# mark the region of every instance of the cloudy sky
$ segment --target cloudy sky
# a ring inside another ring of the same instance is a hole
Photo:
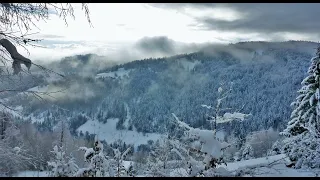
[[[191,52],[196,50],[207,44],[216,43],[232,43],[242,41],[255,41],[259,40],[270,41],[297,40],[305,40],[318,41],[320,36],[320,23],[318,19],[320,12],[320,4],[307,3],[287,4],[258,3],[250,4],[241,3],[231,4],[207,3],[187,3],[183,4],[177,3],[167,4],[111,3],[94,3],[89,5],[91,21],[94,27],[90,27],[81,8],[81,4],[74,4],[76,20],[68,18],[68,27],[58,16],[52,15],[48,21],[38,23],[40,30],[36,29],[34,31],[39,33],[32,36],[33,37],[44,39],[41,44],[47,48],[29,48],[30,53],[29,57],[34,59],[51,60],[57,59],[69,55],[87,53],[95,53],[117,58],[140,58],[144,56],[159,56],[185,52]]]

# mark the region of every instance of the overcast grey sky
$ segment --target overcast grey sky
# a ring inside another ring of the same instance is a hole
[[[320,4],[314,3],[236,3],[232,4],[206,3],[181,3],[163,4],[159,3],[155,4],[125,3],[104,3],[102,4],[94,3],[89,5],[91,13],[91,18],[94,28],[90,27],[79,4],[74,4],[76,19],[69,19],[67,27],[62,19],[54,15],[46,22],[40,22],[39,26],[40,30],[34,30],[41,32],[33,36],[46,39],[41,43],[49,48],[44,49],[42,48],[29,48],[31,53],[30,58],[53,60],[64,56],[82,53],[96,53],[102,55],[113,55],[124,52],[131,55],[141,55],[141,53],[147,53],[147,55],[168,55],[181,52],[195,50],[204,44],[213,43],[226,43],[244,41],[255,41],[259,40],[268,41],[299,40],[305,40],[318,41],[320,36],[320,24],[319,20],[320,8]]]

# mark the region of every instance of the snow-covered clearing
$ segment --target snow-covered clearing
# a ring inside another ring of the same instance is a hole
[[[121,140],[127,144],[134,144],[135,148],[141,144],[147,144],[148,140],[150,140],[157,141],[155,140],[160,139],[161,135],[160,134],[152,133],[145,133],[145,136],[141,133],[135,131],[123,130],[118,130],[116,129],[116,125],[119,119],[117,118],[107,119],[107,123],[103,123],[95,120],[90,120],[88,121],[77,129],[79,133],[81,132],[85,134],[86,130],[89,134],[97,134],[99,139],[104,140],[108,143],[112,143],[118,140]]]
[[[97,78],[104,78],[108,77],[113,78],[119,78],[121,79],[125,77],[129,77],[129,74],[130,70],[125,70],[124,68],[120,68],[116,71],[110,72],[97,74],[96,77]]]

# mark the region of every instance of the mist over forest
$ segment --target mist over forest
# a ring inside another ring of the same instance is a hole
[[[47,3],[0,3],[0,177],[262,177],[292,177],[299,176],[318,177],[320,172],[320,49],[317,16],[319,9],[318,4],[276,4],[250,3],[246,4],[222,3],[112,3],[99,4]],[[78,19],[79,13],[84,17]]]

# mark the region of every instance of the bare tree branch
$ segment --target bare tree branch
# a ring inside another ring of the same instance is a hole
[[[67,20],[68,17],[75,19],[73,6],[69,3],[0,3],[0,61],[3,65],[0,70],[0,81],[9,83],[14,81],[8,67],[8,62],[11,62],[14,73],[20,76],[20,81],[22,78],[21,72],[32,75],[29,70],[32,64],[47,74],[52,73],[60,76],[64,78],[65,76],[50,69],[48,69],[40,65],[34,63],[29,59],[23,56],[18,52],[16,47],[19,46],[23,48],[30,54],[26,46],[33,46],[40,47],[36,43],[42,40],[40,39],[27,38],[31,35],[36,33],[30,33],[30,30],[35,28],[39,29],[37,25],[38,22],[42,21],[46,22],[49,18],[49,16],[56,14],[68,25]],[[90,12],[87,3],[82,3],[82,9],[84,12],[90,27],[92,24],[90,17]],[[43,100],[42,95],[50,96],[51,93],[38,92],[26,91],[25,93],[33,94],[37,99]],[[13,91],[20,92],[19,89],[5,89],[0,91],[0,93]],[[28,71],[24,71],[21,67],[21,63],[27,67]],[[15,110],[6,105],[1,102],[3,106],[9,109]]]

